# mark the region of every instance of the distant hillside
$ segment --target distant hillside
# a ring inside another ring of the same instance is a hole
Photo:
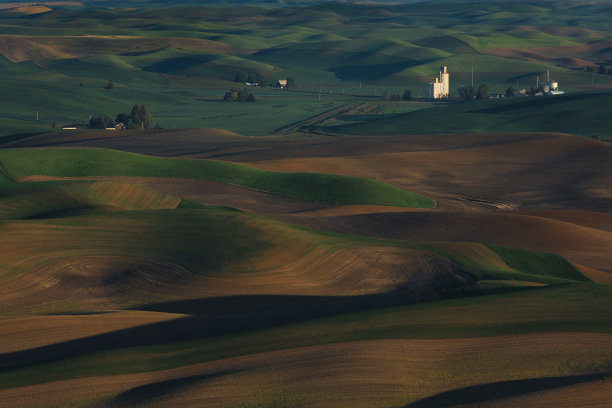
[[[161,127],[215,127],[255,136],[269,134],[347,104],[381,97],[384,90],[399,95],[409,88],[414,95],[427,95],[427,86],[441,65],[449,66],[453,90],[471,82],[472,66],[477,83],[489,83],[495,90],[504,90],[511,85],[529,86],[548,69],[567,91],[606,90],[612,86],[612,32],[603,16],[610,14],[606,4],[593,2],[578,8],[579,2],[560,3],[540,2],[536,6],[525,0],[514,2],[418,2],[322,3],[310,1],[281,2],[276,0],[256,2],[183,2],[149,1],[128,3],[102,0],[77,4],[45,3],[32,8],[19,3],[3,3],[13,8],[0,9],[0,52],[4,75],[0,81],[6,99],[0,100],[0,135],[43,132],[61,126],[87,123],[90,117],[105,114],[113,117],[137,103],[146,105]],[[241,72],[253,79],[258,75],[263,85],[253,91],[259,104],[220,104],[228,89],[245,87],[244,81],[234,81]],[[297,89],[280,94],[268,85],[288,77],[294,77]],[[104,88],[110,79],[115,86],[111,91]]]
[[[570,133],[590,137],[596,132],[600,137],[612,138],[612,130],[609,125],[608,108],[612,102],[612,93],[588,93],[551,96],[506,98],[499,100],[486,100],[470,102],[457,102],[449,105],[424,109],[395,116],[372,120],[362,123],[322,127],[325,131],[356,134],[379,134],[481,132],[504,132],[533,131]],[[350,121],[350,115],[345,118]]]

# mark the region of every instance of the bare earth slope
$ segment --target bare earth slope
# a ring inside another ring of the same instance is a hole
[[[36,136],[13,143],[11,147],[100,147],[168,157],[221,159],[270,170],[334,173],[378,179],[437,200],[435,209],[411,210],[378,206],[342,206],[291,199],[227,184],[188,180],[119,177],[114,179],[208,205],[231,207],[247,212],[239,240],[225,242],[211,231],[219,226],[182,217],[180,210],[157,210],[151,213],[50,219],[3,221],[0,242],[2,265],[0,359],[0,406],[77,406],[346,407],[448,407],[581,406],[606,407],[612,394],[612,338],[605,323],[610,315],[606,287],[612,280],[612,145],[563,134],[483,134],[289,138],[283,137],[250,138],[215,130],[167,130],[146,132],[78,132]],[[595,283],[559,284],[562,294],[543,291],[537,282],[519,282],[515,288],[503,287],[502,297],[483,296],[480,304],[462,298],[455,303],[431,302],[407,308],[410,313],[387,321],[382,306],[393,296],[409,296],[397,290],[474,284],[452,260],[428,250],[371,244],[367,238],[351,237],[351,245],[331,234],[335,247],[315,241],[308,230],[292,229],[269,218],[322,231],[419,243],[449,241],[438,248],[491,263],[493,269],[509,267],[483,245],[462,245],[471,242],[562,254]],[[233,212],[226,212],[223,228],[235,228]],[[59,312],[89,311],[99,312],[93,315],[63,315]],[[50,181],[44,174],[20,181]],[[337,314],[341,316],[319,322],[310,319]],[[261,242],[249,253],[243,243]],[[346,337],[333,331],[348,326]],[[247,255],[230,258],[226,255],[242,251]],[[341,313],[365,310],[365,314],[345,315]],[[366,319],[381,323],[368,327]]]
[[[153,179],[130,180],[167,193],[209,204],[230,206],[310,227],[336,232],[399,239],[431,241],[474,241],[563,254],[576,263],[598,269],[612,271],[610,250],[612,218],[608,213],[612,207],[612,145],[573,136],[556,134],[409,135],[393,137],[373,136],[369,137],[247,138],[236,135],[221,135],[215,131],[182,130],[119,135],[92,132],[41,136],[20,142],[19,146],[80,146],[116,148],[150,154],[163,154],[177,157],[210,158],[244,162],[267,170],[327,172],[376,178],[434,198],[438,204],[435,211],[376,214],[381,212],[400,211],[384,207],[338,207],[283,198],[234,186],[186,180],[176,182]]]
[[[140,133],[130,131],[111,134],[101,131],[47,134],[4,145],[8,147],[43,147],[47,146],[100,147],[167,157],[208,158],[247,163],[259,168],[280,171],[302,171],[323,172],[376,178],[415,192],[421,192],[435,199],[441,208],[493,208],[502,205],[524,209],[571,209],[610,212],[612,176],[610,158],[612,145],[571,135],[538,133],[496,134],[413,135],[385,136],[283,138],[277,137],[251,138],[204,129],[200,130],[165,130]]]

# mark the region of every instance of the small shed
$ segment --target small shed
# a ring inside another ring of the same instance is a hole
[[[283,89],[287,87],[287,80],[277,80],[275,83],[274,87]]]

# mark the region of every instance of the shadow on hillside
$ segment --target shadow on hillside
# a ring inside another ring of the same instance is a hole
[[[30,349],[0,355],[0,372],[13,369],[27,365],[60,360],[96,352],[125,348],[201,339],[262,329],[314,319],[378,309],[447,299],[518,291],[533,290],[537,288],[500,288],[488,290],[473,288],[469,286],[462,288],[423,288],[413,289],[401,288],[385,293],[351,296],[301,296],[279,295],[251,295],[196,299],[160,303],[140,307],[135,309],[168,313],[185,314],[190,316],[115,331]]]
[[[116,396],[112,401],[112,406],[134,406],[158,399],[196,384],[224,376],[233,373],[233,371],[227,371],[210,374],[198,375],[173,379],[156,382],[132,388]]]
[[[335,315],[434,300],[439,298],[435,290],[421,290],[412,292],[406,291],[396,291],[380,294],[352,296],[238,296],[178,301],[150,305],[138,309],[172,313],[191,314],[186,317],[125,329],[64,342],[0,355],[0,371],[9,370],[20,366],[64,359],[95,352],[124,348],[207,338],[265,328]]]
[[[538,392],[560,388],[582,383],[600,380],[610,377],[612,372],[601,373],[561,377],[550,377],[498,382],[467,387],[445,392],[429,397],[420,400],[404,406],[407,408],[439,408],[450,407],[467,404],[477,404],[492,400],[496,400],[515,397],[531,393]]]

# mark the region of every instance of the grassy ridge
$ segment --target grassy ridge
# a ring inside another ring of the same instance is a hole
[[[226,162],[202,160],[180,160],[150,157],[128,153],[97,149],[12,149],[0,151],[0,163],[11,177],[42,175],[65,177],[116,176],[165,177],[189,178],[228,183],[311,201],[326,202],[336,204],[360,204],[383,205],[416,208],[433,208],[433,201],[382,182],[370,179],[314,173],[279,173],[260,170],[241,165]]]
[[[488,246],[477,243],[441,243],[421,244],[421,247],[432,251],[451,260],[465,272],[469,274],[475,282],[484,281],[496,281],[497,287],[512,286],[517,282],[524,282],[545,284],[549,285],[563,283],[570,281],[587,282],[591,281],[583,275],[569,262],[564,258],[555,254],[521,250],[499,246]],[[474,288],[487,287],[478,284],[468,283],[467,287]]]
[[[506,263],[516,271],[527,274],[565,279],[576,281],[588,282],[589,280],[564,258],[558,255],[554,254],[529,251],[497,246],[490,246]]]

